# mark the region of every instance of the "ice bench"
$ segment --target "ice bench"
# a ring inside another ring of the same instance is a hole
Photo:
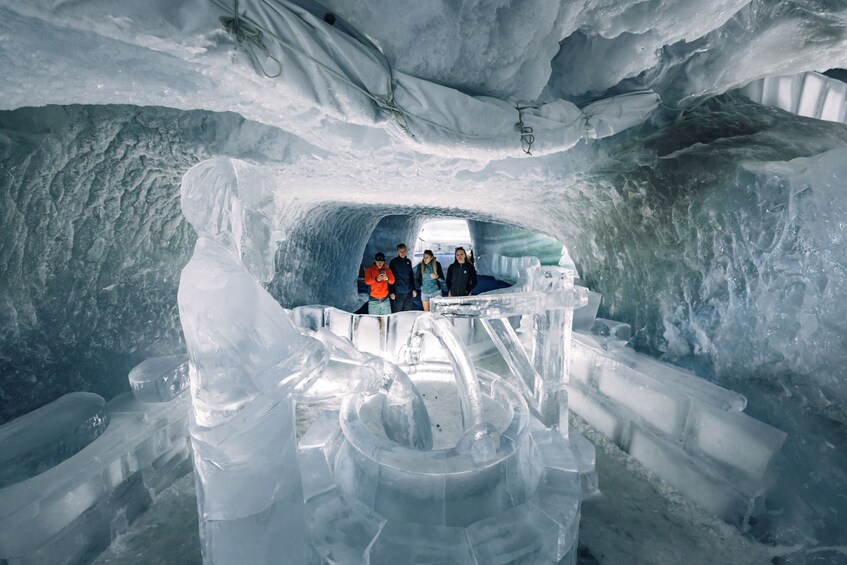
[[[90,561],[111,543],[112,539],[127,530],[129,524],[152,503],[153,499],[176,479],[191,469],[190,448],[187,429],[190,406],[189,394],[183,394],[170,402],[153,404],[139,402],[128,392],[106,403],[103,412],[110,420],[101,435],[71,455],[41,472],[0,489],[0,563],[26,564],[31,563],[76,563]],[[68,402],[60,399],[32,413],[36,419],[46,420],[63,418]],[[38,442],[39,426],[29,426],[34,442]],[[18,443],[27,444],[27,438],[16,434]],[[8,446],[0,444],[0,451],[6,452]],[[15,420],[0,428],[15,426]],[[86,393],[71,393],[77,395],[97,396]],[[75,419],[89,418],[83,413]],[[55,441],[62,441],[62,436],[56,436]]]
[[[517,282],[521,271],[533,266],[541,266],[540,260],[534,256],[524,256],[510,257],[494,253],[486,255],[480,256],[476,262],[477,272],[482,275],[492,276],[500,280],[512,283]]]
[[[591,335],[573,332],[569,392],[569,408],[663,479],[701,506],[730,522],[741,525],[748,519],[754,498],[762,495],[769,486],[774,455],[779,451],[786,437],[785,433],[743,414],[747,400],[741,395],[718,386],[681,369],[640,354],[628,348],[604,349],[601,341]]]

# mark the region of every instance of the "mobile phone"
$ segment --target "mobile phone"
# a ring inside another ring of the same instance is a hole
[[[380,270],[380,275],[385,275],[385,270],[383,269],[384,270]]]

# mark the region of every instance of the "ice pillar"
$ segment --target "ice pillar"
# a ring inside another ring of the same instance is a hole
[[[574,271],[557,267],[541,267],[528,271],[528,284],[532,291],[541,291],[546,297],[543,316],[533,316],[533,331],[534,341],[533,363],[537,372],[541,377],[543,386],[538,395],[538,407],[542,422],[549,427],[558,424],[561,434],[568,437],[568,422],[567,387],[569,375],[570,348],[574,303],[573,289]]]

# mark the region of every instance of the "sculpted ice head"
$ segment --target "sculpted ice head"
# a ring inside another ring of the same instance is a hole
[[[261,282],[269,282],[274,274],[274,260],[278,244],[283,238],[282,232],[275,226],[275,181],[270,173],[261,168],[239,160],[221,157],[205,161],[193,167],[184,175],[181,187],[181,205],[183,214],[200,236],[214,240],[235,251],[248,271]]]

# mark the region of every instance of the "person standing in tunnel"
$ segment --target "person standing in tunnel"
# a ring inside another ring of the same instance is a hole
[[[428,249],[423,252],[422,260],[415,268],[415,276],[416,286],[420,288],[422,304],[424,311],[430,311],[430,299],[437,296],[438,297],[442,296],[441,289],[441,283],[444,279],[444,275],[440,263],[436,260],[432,251]]]
[[[448,296],[469,296],[477,284],[477,275],[474,266],[467,259],[465,251],[463,247],[457,247],[455,251],[455,261],[449,266],[446,278],[446,284],[448,291]]]
[[[388,295],[389,293],[389,285],[395,283],[395,277],[391,269],[385,267],[385,255],[381,252],[375,253],[375,259],[373,264],[365,270],[364,281],[369,287],[368,315],[387,315],[391,313]]]
[[[407,256],[407,248],[405,243],[399,243],[396,248],[397,250],[397,256],[390,261],[389,266],[394,275],[394,279],[389,287],[390,296],[392,307],[392,312],[399,312],[412,310],[413,298],[417,297],[414,273],[411,260]]]

